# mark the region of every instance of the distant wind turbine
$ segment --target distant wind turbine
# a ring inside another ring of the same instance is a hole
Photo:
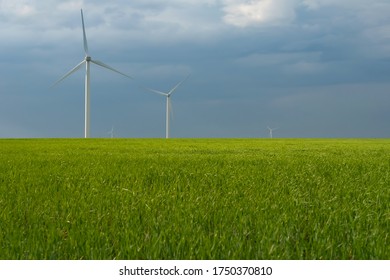
[[[81,68],[84,64],[86,65],[85,84],[85,122],[84,137],[89,139],[90,135],[90,64],[91,62],[97,65],[122,75],[131,79],[133,79],[132,77],[125,74],[113,68],[102,62],[97,60],[93,60],[89,54],[87,41],[84,22],[83,12],[81,9],[81,14],[83,33],[83,41],[84,45],[85,57],[82,61],[67,73],[52,85],[54,86],[56,85]]]
[[[273,128],[267,127],[269,131],[269,135],[272,140],[273,137],[273,131],[279,129],[277,128]]]
[[[158,94],[162,95],[166,97],[166,138],[167,140],[170,136],[170,116],[172,108],[171,100],[171,96],[173,93],[190,75],[188,75],[188,76],[173,87],[170,91],[166,92],[164,92],[156,90],[149,88],[145,88],[148,90]]]
[[[112,127],[112,128],[108,133],[110,136],[110,138],[114,138],[114,127]]]

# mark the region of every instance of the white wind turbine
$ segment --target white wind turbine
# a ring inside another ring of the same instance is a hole
[[[107,133],[110,135],[110,138],[114,138],[114,128],[112,125],[112,129]]]
[[[191,75],[188,75],[188,76],[173,87],[170,91],[166,92],[164,92],[156,90],[149,88],[145,88],[148,90],[158,94],[162,95],[166,97],[166,139],[170,138],[169,137],[170,131],[170,116],[172,108],[171,101],[171,96],[176,89]]]
[[[273,131],[279,129],[277,128],[273,128],[267,127],[269,131],[269,135],[272,140],[273,137]]]
[[[125,74],[107,65],[102,62],[97,60],[93,60],[89,54],[87,41],[85,29],[83,12],[81,8],[81,14],[83,33],[83,40],[84,44],[85,58],[77,65],[56,82],[52,85],[54,86],[56,85],[75,72],[81,68],[84,64],[86,65],[85,84],[85,122],[84,137],[89,139],[90,135],[90,64],[91,62],[104,68],[105,68],[129,78],[133,79],[132,77]]]

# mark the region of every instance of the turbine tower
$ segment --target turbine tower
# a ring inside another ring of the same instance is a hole
[[[84,137],[89,139],[90,135],[90,63],[93,63],[97,65],[122,75],[128,78],[133,79],[133,77],[127,75],[117,70],[102,62],[97,60],[93,60],[89,54],[87,39],[85,29],[83,12],[81,8],[81,14],[83,33],[83,41],[85,54],[85,58],[77,65],[57,81],[53,85],[53,87],[81,68],[85,64],[86,69],[85,78],[85,118]]]
[[[267,127],[269,131],[269,135],[272,140],[273,137],[273,131],[279,129],[277,128],[273,128]]]
[[[145,88],[148,90],[158,94],[162,95],[166,97],[166,139],[170,138],[170,116],[172,108],[171,100],[171,96],[176,89],[191,75],[188,75],[188,76],[173,87],[170,91],[166,92],[164,92],[156,90],[149,88]]]
[[[112,129],[107,133],[110,135],[110,138],[114,138],[114,128],[112,125]]]

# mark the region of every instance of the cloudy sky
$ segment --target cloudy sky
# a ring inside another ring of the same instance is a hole
[[[165,97],[142,90],[143,85],[166,92],[189,74],[191,75],[172,96],[173,114],[171,135],[178,138],[197,137],[268,137],[267,126],[276,127],[274,137],[288,138],[303,137],[355,137],[390,138],[390,1],[386,0],[113,0],[78,0],[70,1],[48,0],[0,0],[0,138],[43,137],[84,137],[84,68],[51,89],[51,85],[84,58],[80,9],[83,9],[90,56],[136,78],[131,80],[95,65],[91,65],[91,137],[106,137],[113,126],[115,136],[132,138],[165,137]]]

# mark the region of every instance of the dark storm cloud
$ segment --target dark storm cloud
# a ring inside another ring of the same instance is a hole
[[[92,66],[92,136],[105,137],[113,125],[120,137],[159,137],[164,135],[164,100],[140,89],[141,84],[161,90],[168,90],[190,72],[190,77],[172,98],[175,114],[172,124],[172,135],[176,137],[267,137],[266,125],[280,126],[274,136],[287,137],[390,137],[390,129],[385,125],[390,114],[383,104],[388,104],[390,57],[390,5],[387,1],[282,0],[241,1],[237,0],[181,1],[25,1],[0,1],[1,36],[0,51],[0,137],[81,137],[83,128],[84,76],[83,71],[79,71],[53,89],[48,88],[53,82],[83,59],[80,7],[84,9],[89,47],[92,56],[135,77],[135,82]]]

